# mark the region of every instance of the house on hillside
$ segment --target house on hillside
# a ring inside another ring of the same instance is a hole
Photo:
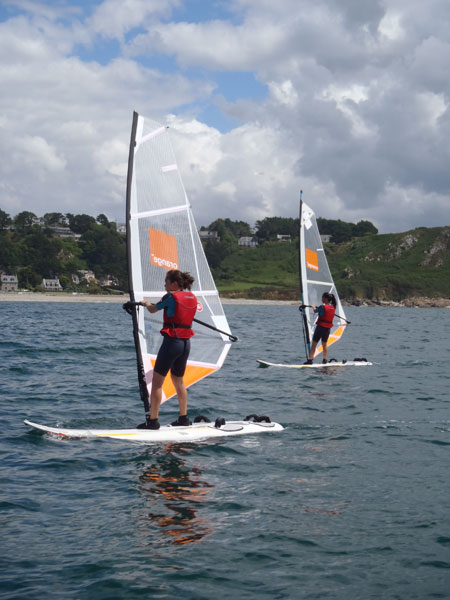
[[[1,273],[1,279],[0,292],[18,292],[18,279],[16,275],[10,275]]]
[[[291,242],[291,235],[287,234],[277,234],[277,241],[280,242]]]
[[[329,243],[332,236],[329,234],[323,234],[325,235],[320,235],[320,240],[321,238],[322,243]]]
[[[88,283],[91,282],[97,282],[94,272],[90,270],[81,270],[77,272],[81,275],[81,279],[87,281]]]
[[[253,237],[249,236],[243,236],[239,238],[238,242],[238,246],[241,247],[256,247],[258,244],[257,240]]]
[[[63,290],[63,289],[60,283],[59,278],[49,279],[43,278],[42,281],[42,287],[43,287],[45,291],[55,291],[59,292]]]
[[[101,278],[99,282],[100,286],[105,287],[116,287],[120,284],[119,283],[118,279],[116,277],[109,275],[107,275],[102,278]]]
[[[79,239],[81,236],[81,234],[77,234],[72,231],[69,227],[57,226],[52,226],[48,228],[52,231],[53,235],[55,235],[61,238],[68,239]]]
[[[211,240],[219,242],[220,238],[217,231],[201,230],[199,230],[199,234],[201,241],[206,241]]]

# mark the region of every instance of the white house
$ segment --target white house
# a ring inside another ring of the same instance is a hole
[[[220,238],[217,231],[201,230],[199,230],[199,235],[201,240],[203,241],[212,240],[216,241],[220,241]]]
[[[1,283],[0,290],[3,292],[16,292],[18,289],[18,279],[16,275],[12,275],[2,274],[1,277]]]
[[[57,226],[51,226],[50,229],[54,235],[55,235],[61,238],[78,239],[80,239],[81,235],[82,234],[77,234],[73,232],[72,231],[69,227]]]
[[[118,286],[119,282],[117,278],[113,276],[109,275],[104,276],[99,282],[100,286],[105,287]]]
[[[47,279],[43,278],[42,283],[42,287],[43,287],[45,291],[62,291],[62,287],[60,283],[58,278],[51,279]]]
[[[83,279],[88,282],[95,282],[97,281],[95,276],[94,272],[93,272],[89,270],[81,270],[77,272],[81,275],[81,279]]]
[[[241,236],[238,241],[238,245],[241,247],[256,247],[258,244],[257,240],[253,237],[249,236]]]

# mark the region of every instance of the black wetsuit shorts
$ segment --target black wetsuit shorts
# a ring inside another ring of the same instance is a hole
[[[323,342],[327,342],[331,329],[323,326],[317,325],[314,332],[313,337],[313,341],[317,342],[320,340]]]
[[[186,369],[186,366],[190,351],[190,339],[173,338],[165,335],[161,346],[158,352],[154,368],[155,372],[165,377],[169,371],[176,377],[183,377]]]

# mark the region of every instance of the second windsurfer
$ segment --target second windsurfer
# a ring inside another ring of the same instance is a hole
[[[334,294],[325,292],[322,296],[322,305],[318,306],[312,306],[314,312],[318,313],[318,318],[313,336],[310,352],[307,361],[303,364],[312,364],[316,348],[319,341],[322,341],[323,355],[322,363],[327,364],[327,349],[329,335],[333,324],[333,319],[335,315],[336,305],[336,299]]]

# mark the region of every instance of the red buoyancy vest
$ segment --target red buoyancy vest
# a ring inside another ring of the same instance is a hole
[[[333,324],[333,319],[335,315],[335,308],[333,305],[329,305],[323,304],[324,314],[320,316],[317,322],[317,325],[327,328],[332,328]]]
[[[191,325],[197,309],[197,298],[191,291],[178,291],[172,293],[176,304],[176,309],[173,317],[168,317],[166,309],[164,309],[164,324],[160,334],[165,334],[171,337],[184,339],[191,338],[194,334]]]

